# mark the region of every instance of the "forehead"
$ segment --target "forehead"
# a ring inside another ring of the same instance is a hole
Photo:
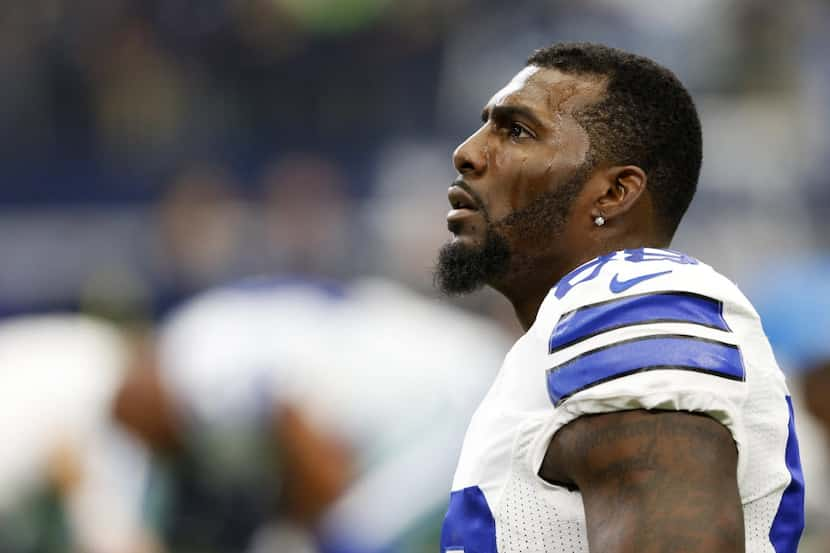
[[[540,118],[555,117],[572,113],[600,99],[605,91],[605,80],[600,77],[567,74],[558,70],[531,65],[526,67],[512,78],[502,89],[495,93],[488,103],[487,107],[520,105],[532,109]]]

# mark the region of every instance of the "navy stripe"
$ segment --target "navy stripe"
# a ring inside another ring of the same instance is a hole
[[[770,539],[777,553],[796,553],[799,541],[805,525],[805,500],[804,481],[797,438],[795,431],[793,407],[791,399],[788,395],[786,399],[789,410],[788,437],[786,442],[785,457],[786,465],[791,476],[791,480],[784,492],[770,531]]]
[[[590,351],[556,367],[549,369],[547,376],[548,394],[556,407],[568,397],[580,391],[614,379],[639,372],[662,369],[673,369],[694,371],[734,380],[744,380],[745,372],[742,357],[737,346],[691,336],[677,335],[661,335],[628,340]]]
[[[689,323],[725,331],[731,331],[722,315],[722,303],[709,297],[683,292],[662,292],[629,296],[582,307],[562,316],[556,326],[549,340],[549,353],[554,352],[604,332],[628,326],[667,322]]]

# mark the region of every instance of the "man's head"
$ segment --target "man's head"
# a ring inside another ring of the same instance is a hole
[[[483,126],[455,150],[453,162],[460,175],[450,190],[449,228],[455,237],[440,252],[435,281],[447,293],[465,293],[488,283],[504,291],[517,284],[550,286],[570,268],[598,254],[626,247],[668,244],[695,192],[702,156],[701,127],[690,95],[671,72],[648,59],[598,44],[559,44],[534,52],[525,68],[489,100],[483,111]],[[594,224],[599,215],[607,222],[602,227]]]

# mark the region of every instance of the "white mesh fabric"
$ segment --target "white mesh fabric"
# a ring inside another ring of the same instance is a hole
[[[577,492],[547,490],[540,484],[514,474],[505,487],[497,517],[497,544],[499,553],[588,553],[588,544],[584,521],[567,516],[557,503],[561,504],[562,494],[580,496]],[[565,501],[579,503],[581,508],[581,499],[576,496]]]

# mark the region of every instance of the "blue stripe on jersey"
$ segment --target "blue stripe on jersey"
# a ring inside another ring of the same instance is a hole
[[[805,511],[804,480],[801,465],[797,437],[795,433],[793,407],[791,399],[788,395],[786,399],[789,411],[788,435],[785,452],[786,465],[791,475],[790,483],[784,492],[770,531],[770,539],[777,553],[796,553],[798,544],[805,524]]]
[[[686,292],[660,292],[624,297],[579,308],[562,316],[556,326],[549,340],[549,352],[551,353],[601,333],[626,326],[666,322],[690,323],[726,331],[731,331],[722,315],[722,302],[707,297]]]
[[[639,372],[662,369],[674,369],[700,372],[734,380],[743,380],[745,376],[743,361],[737,346],[691,336],[675,335],[659,335],[618,342],[605,347],[587,352],[561,365],[549,369],[547,377],[548,393],[553,403],[557,406],[568,397],[580,391],[613,379]]]
[[[496,540],[495,521],[482,491],[477,485],[451,492],[449,508],[444,521],[441,536],[441,553],[452,552],[483,553],[497,553]]]

